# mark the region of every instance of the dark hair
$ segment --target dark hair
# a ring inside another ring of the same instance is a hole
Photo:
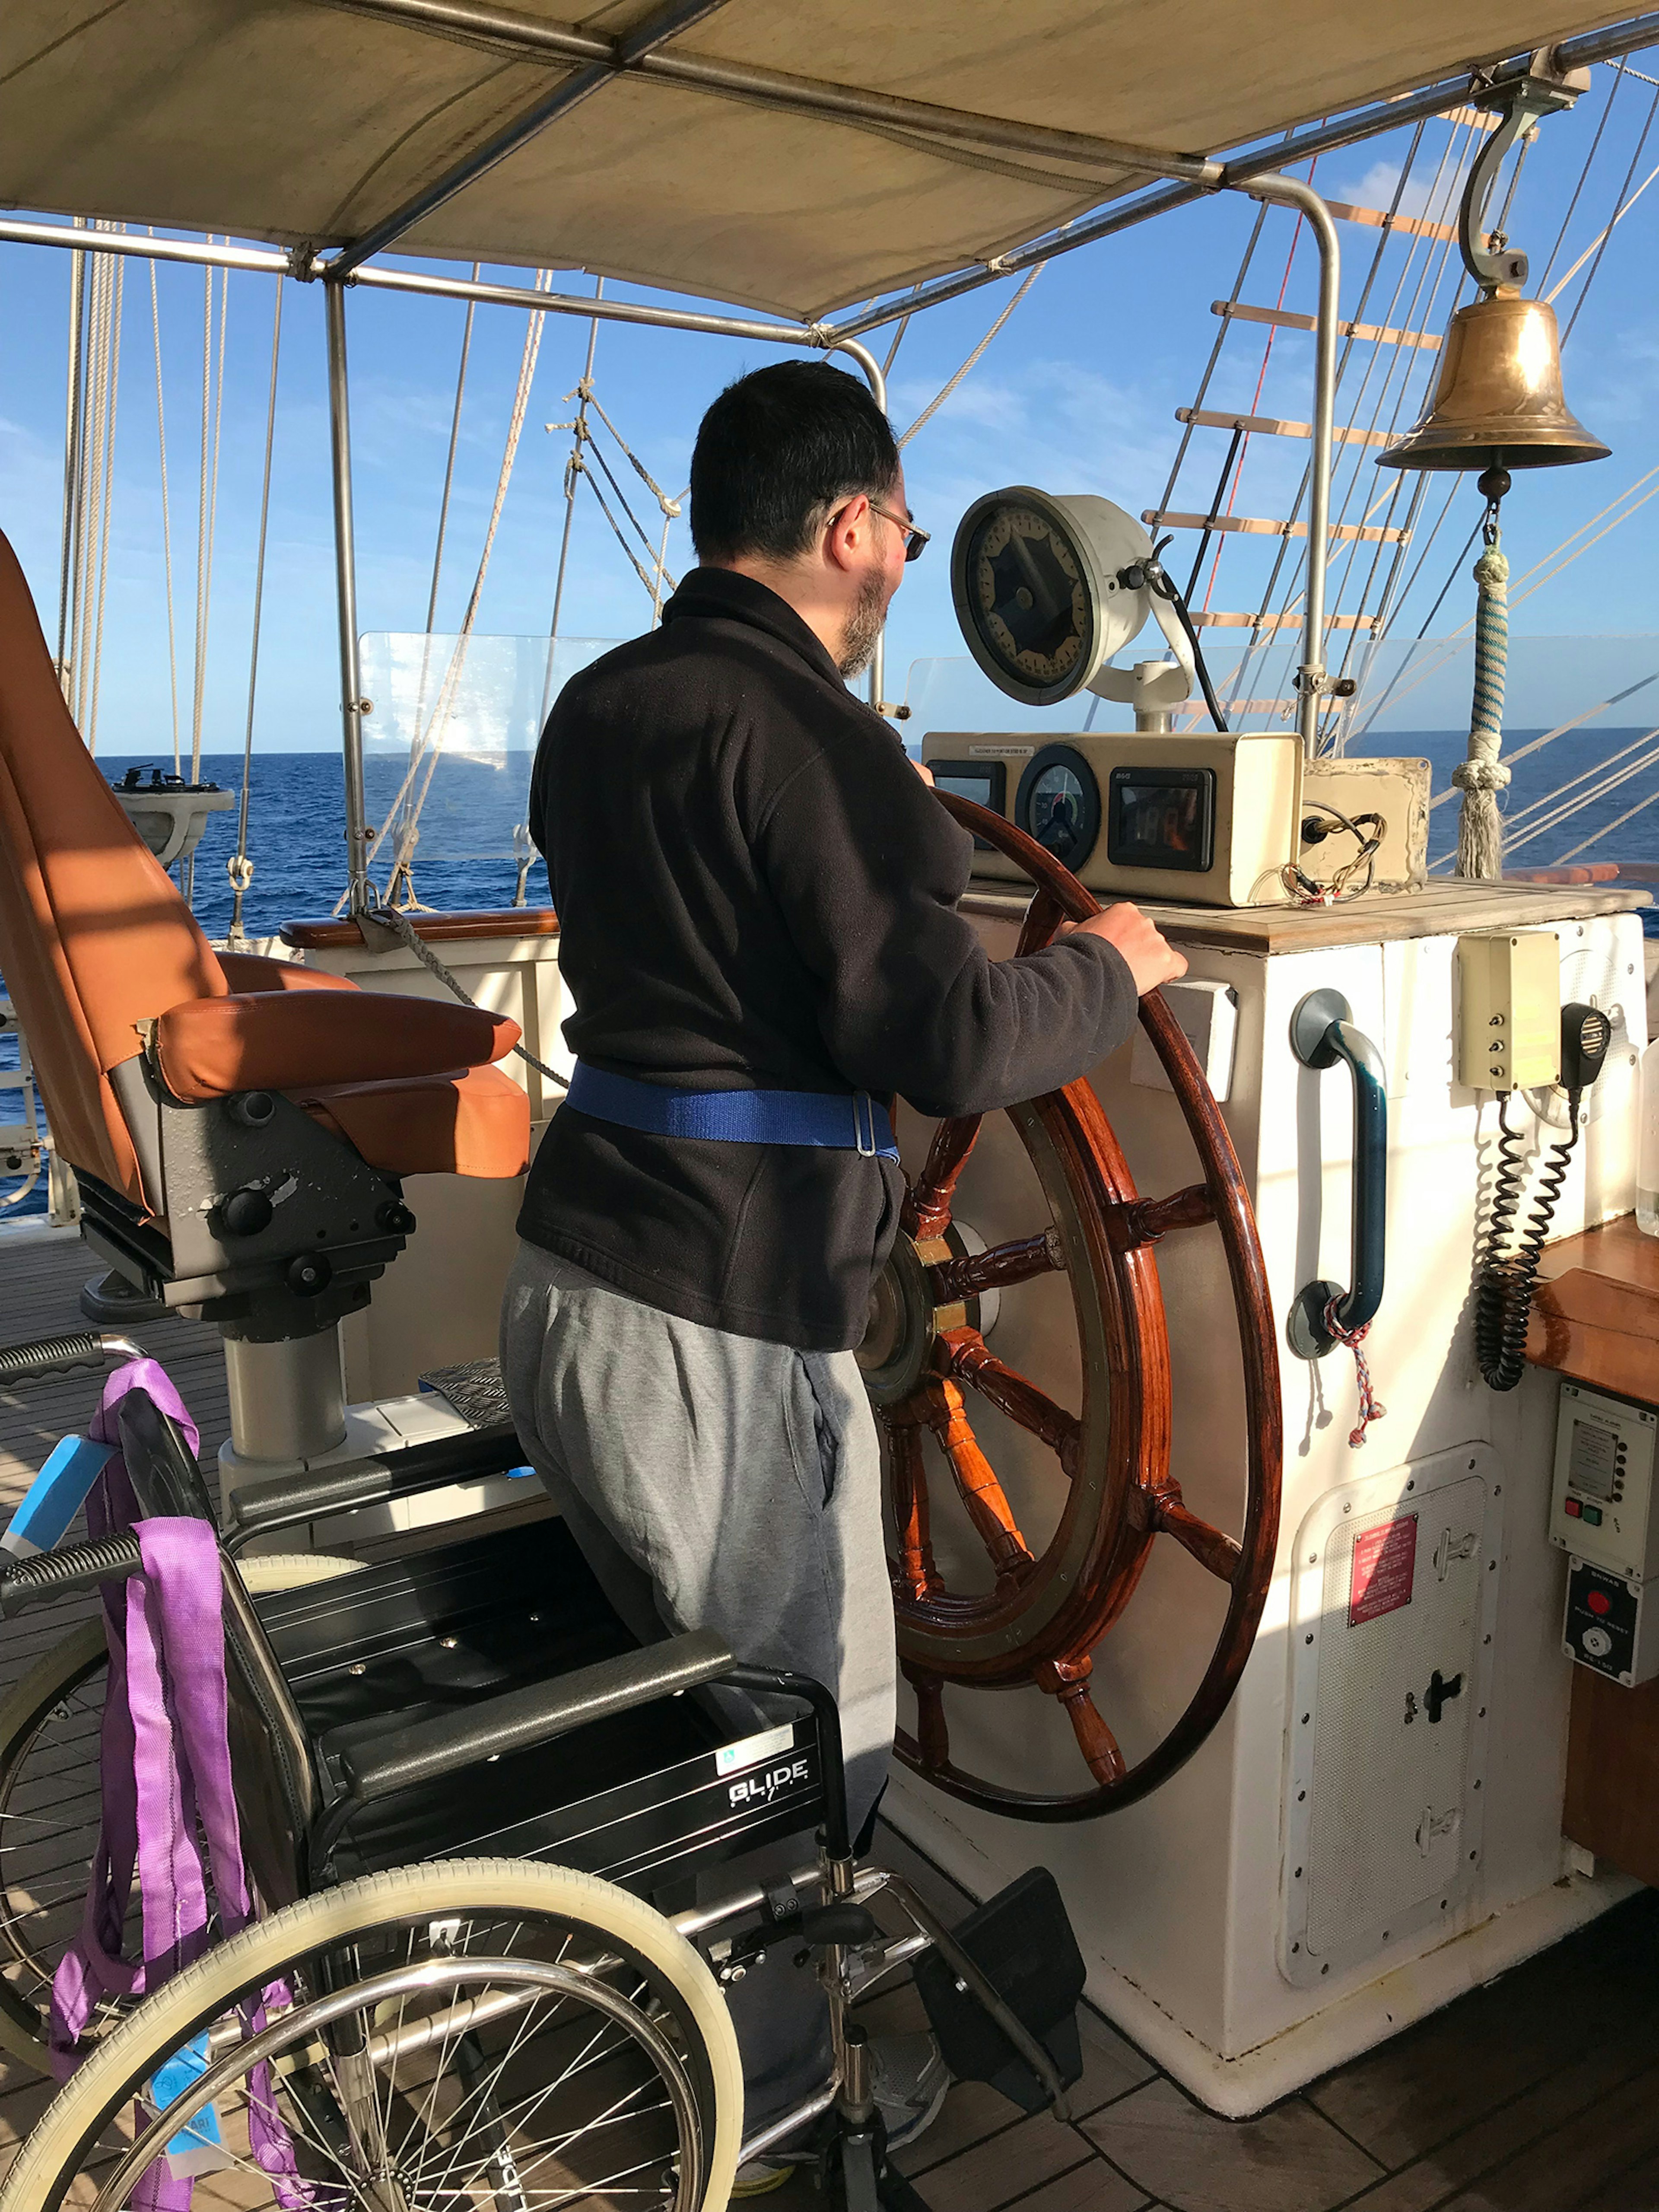
[[[690,469],[690,532],[698,556],[721,561],[751,553],[787,560],[805,550],[823,516],[836,503],[861,493],[879,495],[895,484],[900,468],[899,451],[888,420],[863,381],[823,362],[784,361],[753,372],[726,387],[705,414],[698,432]]]

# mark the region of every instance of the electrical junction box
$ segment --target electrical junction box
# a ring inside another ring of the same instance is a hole
[[[922,758],[939,787],[984,805],[1033,837],[1096,893],[1167,903],[1240,908],[1286,903],[1283,870],[1294,860],[1312,882],[1326,883],[1358,853],[1353,838],[1327,810],[1382,816],[1383,842],[1371,867],[1371,888],[1408,889],[1425,880],[1428,763],[1412,760],[1304,762],[1298,735],[1079,732],[1041,741],[997,733],[933,732],[923,737]],[[994,882],[1024,882],[1019,866],[981,843],[975,857],[974,875]]]
[[[1462,936],[1457,942],[1458,998],[1456,1081],[1469,1088],[1498,1092],[1555,1084],[1559,1070],[1561,986],[1559,943],[1553,930],[1517,933],[1497,932]]]
[[[1237,1031],[1237,992],[1228,984],[1191,977],[1164,985],[1161,994],[1194,1051],[1215,1101],[1224,1103],[1230,1096]],[[1145,1029],[1136,1026],[1131,1051],[1130,1079],[1136,1085],[1170,1091],[1173,1089]]]
[[[1300,806],[1301,869],[1313,882],[1326,883],[1353,857],[1357,848],[1352,837],[1320,812],[1330,807],[1352,820],[1363,812],[1381,815],[1383,824],[1381,845],[1375,859],[1370,888],[1392,892],[1419,889],[1427,882],[1427,848],[1431,763],[1425,758],[1326,757],[1304,763]],[[1355,881],[1364,881],[1363,868]]]
[[[1560,1385],[1549,1534],[1551,1541],[1576,1557],[1639,1584],[1659,1574],[1659,1519],[1651,1510],[1656,1443],[1659,1439],[1659,1415],[1649,1407],[1566,1381]]]
[[[1659,1626],[1653,1620],[1644,1583],[1612,1574],[1590,1562],[1577,1558],[1571,1559],[1563,1632],[1563,1650],[1567,1657],[1627,1687],[1635,1687],[1659,1674]]]

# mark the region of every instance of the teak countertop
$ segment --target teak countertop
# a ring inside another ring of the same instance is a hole
[[[1632,1213],[1545,1247],[1527,1345],[1528,1358],[1595,1387],[1659,1406],[1659,1240],[1642,1234]]]

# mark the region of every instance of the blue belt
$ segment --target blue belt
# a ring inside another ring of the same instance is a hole
[[[566,1103],[585,1115],[646,1133],[671,1138],[853,1150],[863,1157],[898,1159],[888,1110],[867,1093],[835,1094],[746,1089],[693,1092],[644,1082],[601,1071],[578,1061],[571,1077]]]

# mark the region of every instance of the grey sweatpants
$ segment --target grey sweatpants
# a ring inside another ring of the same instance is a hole
[[[861,1827],[885,1780],[895,1723],[895,1638],[881,1521],[878,1449],[874,1424],[852,1353],[812,1353],[715,1329],[646,1306],[545,1249],[522,1242],[507,1285],[501,1322],[501,1369],[519,1436],[613,1606],[642,1641],[700,1626],[719,1632],[742,1661],[805,1673],[831,1687],[840,1705],[853,1833]],[[828,2058],[823,2002],[811,1978],[775,1954],[731,1995],[744,2059],[750,2128],[764,2124],[817,2085]],[[755,1877],[732,1868],[733,1888]]]

